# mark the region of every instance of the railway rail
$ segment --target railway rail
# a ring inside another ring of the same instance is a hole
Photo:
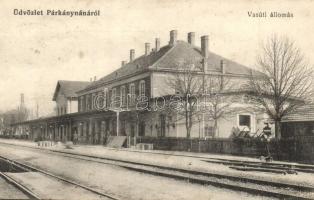
[[[314,165],[302,164],[297,163],[293,164],[291,163],[277,162],[273,162],[251,161],[247,161],[230,159],[220,158],[212,158],[204,156],[200,156],[186,155],[169,153],[157,152],[148,151],[128,150],[120,150],[123,151],[135,152],[138,153],[151,154],[168,155],[180,157],[184,157],[197,158],[209,163],[221,164],[226,165],[232,166],[231,168],[237,169],[235,168],[238,168],[233,166],[245,167],[243,171],[248,171],[249,167],[256,169],[254,170],[250,170],[253,171],[261,171],[274,173],[289,174],[297,174],[297,172],[311,173],[314,174]],[[262,169],[260,170],[255,170],[257,169]],[[239,167],[238,170],[240,170]]]
[[[0,156],[0,160],[4,160],[10,162],[14,167],[23,169],[26,171],[38,172],[47,176],[52,177],[57,180],[65,182],[88,191],[100,196],[107,198],[105,199],[120,200],[121,198],[116,197],[111,194],[104,193],[103,191],[99,191],[87,186],[85,186],[79,183],[64,178],[53,174],[49,172],[35,167],[30,165],[13,160],[6,157]],[[4,178],[6,180],[11,184],[24,193],[30,199],[43,199],[39,196],[41,195],[36,194],[30,189],[25,186],[10,176],[4,173],[0,172],[0,176]]]
[[[252,161],[244,161],[232,159],[220,158],[212,158],[204,156],[184,155],[182,154],[158,152],[147,151],[131,150],[120,150],[123,151],[135,152],[138,153],[151,154],[168,155],[180,157],[186,157],[197,158],[205,161],[208,162],[220,164],[224,164],[229,165],[227,164],[233,165],[237,165],[241,166],[245,165],[249,166],[250,165],[262,165],[270,168],[275,167],[273,168],[279,167],[278,169],[284,169],[280,167],[285,167],[285,169],[294,169],[301,172],[310,173],[314,173],[314,165],[295,163],[295,164],[280,162],[272,162]]]
[[[17,181],[11,177],[2,172],[0,172],[0,177],[1,177],[6,180],[6,181],[12,185],[24,194],[25,194],[28,199],[40,199],[40,197],[36,194],[33,192],[28,188],[21,184]]]
[[[60,155],[66,157],[88,161],[119,166],[131,170],[143,173],[188,181],[194,183],[205,185],[213,185],[221,188],[225,188],[237,191],[241,191],[257,195],[280,198],[281,199],[314,199],[314,187],[303,185],[291,184],[257,179],[240,177],[230,175],[213,173],[207,172],[195,171],[188,169],[176,168],[150,164],[131,161],[111,158],[102,157],[84,154],[80,154],[76,153],[57,150],[47,149],[9,144],[4,144],[16,146],[23,148],[29,148],[35,150],[41,150],[47,153]],[[25,167],[29,167],[21,163],[19,164]]]

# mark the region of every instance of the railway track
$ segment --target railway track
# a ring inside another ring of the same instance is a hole
[[[40,197],[36,194],[33,192],[28,188],[21,184],[17,181],[11,177],[2,172],[0,172],[0,177],[1,177],[6,180],[6,181],[12,185],[24,194],[25,194],[28,199],[40,199]]]
[[[300,172],[309,173],[314,173],[314,165],[302,164],[297,163],[295,164],[286,163],[280,162],[281,163],[275,162],[271,162],[251,161],[243,161],[231,159],[219,158],[211,158],[203,156],[199,156],[187,155],[168,153],[158,152],[145,151],[131,150],[123,150],[125,149],[119,151],[126,151],[139,153],[148,154],[171,155],[169,156],[186,157],[197,158],[207,162],[219,164],[233,165],[244,166],[255,166],[262,165],[262,166],[271,168],[276,169],[294,169]]]
[[[196,171],[156,165],[111,158],[101,157],[83,154],[79,154],[72,152],[68,152],[56,150],[51,150],[33,147],[26,146],[14,145],[23,148],[29,148],[35,150],[40,150],[50,154],[57,154],[62,156],[80,160],[91,161],[99,163],[114,165],[138,172],[181,180],[204,185],[213,185],[221,188],[225,188],[237,191],[241,191],[257,195],[280,198],[281,199],[314,199],[314,188],[310,186],[292,184],[270,181],[248,178],[239,177],[230,175]],[[39,168],[34,170],[40,170]],[[23,166],[20,162],[19,164]],[[10,145],[14,144],[7,144]]]
[[[250,168],[252,172],[253,171],[261,171],[273,173],[286,174],[292,173],[297,174],[297,172],[311,173],[314,174],[314,165],[302,164],[297,163],[293,164],[280,162],[280,163],[276,162],[272,162],[252,161],[244,161],[231,159],[217,158],[211,158],[203,156],[200,156],[186,155],[169,153],[157,152],[146,151],[130,150],[129,150],[124,149],[119,151],[137,152],[136,153],[150,154],[165,155],[169,156],[186,157],[201,159],[203,161],[210,163],[228,165],[235,169],[241,170],[240,167],[245,167],[243,171],[249,171]],[[109,148],[108,148],[110,150],[114,150]],[[261,169],[262,170],[257,170],[257,169]]]
[[[81,188],[95,194],[105,198],[108,199],[116,200],[120,200],[121,198],[116,197],[111,194],[108,194],[101,191],[96,190],[90,187],[82,185],[82,184],[64,178],[53,174],[47,171],[42,170],[33,166],[13,160],[2,156],[0,156],[0,160],[4,160],[10,162],[13,166],[17,168],[21,168],[27,171],[37,172],[53,178],[58,180],[59,181],[65,182],[79,188]],[[0,172],[0,176],[6,180],[15,187],[26,195],[30,199],[43,199],[39,196],[41,195],[36,194],[30,189],[28,188],[24,185],[20,183],[9,175],[8,175],[4,173]]]

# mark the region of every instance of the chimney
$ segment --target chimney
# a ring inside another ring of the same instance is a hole
[[[130,62],[132,62],[134,60],[135,56],[135,51],[136,50],[132,49],[130,51]]]
[[[194,46],[195,44],[195,32],[189,32],[188,35],[188,43]]]
[[[98,80],[97,79],[96,75],[95,77],[94,75],[94,81]]]
[[[208,35],[204,35],[206,36],[202,36],[201,39],[201,51],[203,58],[203,71],[206,72],[208,67],[207,59],[208,57]]]
[[[145,54],[146,56],[149,55],[150,51],[150,43],[145,43]]]
[[[92,82],[92,78],[90,78],[90,82]]]
[[[202,36],[201,39],[201,48],[202,54],[204,58],[208,58],[208,35],[204,35],[206,36]]]
[[[158,52],[160,49],[160,38],[156,38],[155,41],[155,52]]]
[[[170,38],[169,45],[173,45],[172,46],[176,44],[177,40],[177,30],[173,30],[171,31],[170,32]]]
[[[127,61],[122,61],[121,63],[121,67],[125,66],[126,62]]]
[[[225,74],[226,68],[226,61],[222,60],[220,62],[221,73],[224,74]]]

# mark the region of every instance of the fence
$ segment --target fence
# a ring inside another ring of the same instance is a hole
[[[280,147],[281,157],[283,160],[287,160],[306,163],[314,164],[314,136],[299,136],[295,137],[292,137],[280,140]]]
[[[187,151],[195,152],[212,153],[222,153],[238,155],[249,155],[254,156],[266,152],[265,143],[256,140],[252,140],[246,139],[238,140],[226,138],[204,139],[203,138],[199,139],[191,138],[193,139],[182,138],[162,137],[158,138],[152,137],[138,137],[137,140],[138,143],[151,143],[154,145],[154,149],[159,150]]]
[[[206,153],[227,154],[244,156],[255,157],[259,157],[263,155],[267,155],[266,147],[266,143],[258,139],[246,138],[231,138],[197,139],[199,138],[194,139],[165,137],[155,138],[157,137],[136,137],[137,143],[148,143],[153,144],[155,150],[184,151],[199,152]],[[302,137],[298,138],[293,138],[278,140],[274,140],[270,141],[269,148],[271,153],[274,158],[278,160],[289,161],[296,161],[306,163],[314,163],[314,137]]]

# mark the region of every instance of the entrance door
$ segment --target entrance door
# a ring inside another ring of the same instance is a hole
[[[72,133],[70,137],[71,137],[70,140],[73,141],[74,141],[74,134],[77,134],[78,132],[78,131],[77,127],[73,127],[71,133]]]
[[[96,124],[97,122],[97,144],[101,144],[101,125],[102,127],[101,121],[97,121]]]
[[[135,131],[134,124],[131,124],[131,137],[134,137],[135,135]]]
[[[91,130],[92,128],[91,132],[92,130],[91,135],[91,140],[92,144],[96,144],[96,131],[95,127],[97,122],[96,121],[91,123]]]
[[[86,122],[86,143],[88,143],[90,138],[89,128],[90,124],[89,122]]]
[[[145,122],[140,122],[139,127],[139,136],[145,136]]]
[[[165,136],[166,130],[166,126],[165,115],[160,115],[160,127],[161,125],[160,130],[160,136],[163,137]]]

